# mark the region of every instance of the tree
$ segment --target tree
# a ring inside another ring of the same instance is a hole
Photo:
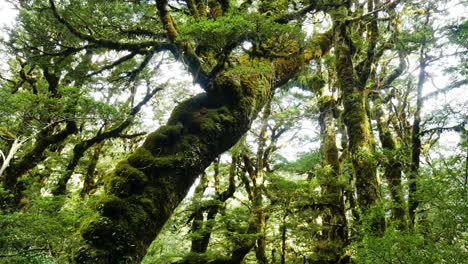
[[[0,127],[2,208],[8,214],[21,214],[48,193],[65,208],[73,203],[63,194],[75,195],[71,187],[75,181],[84,184],[81,201],[93,200],[93,205],[83,218],[65,257],[68,261],[78,263],[138,263],[196,180],[210,164],[237,143],[249,130],[260,112],[264,109],[256,154],[245,149],[231,161],[243,181],[243,186],[229,185],[225,193],[215,189],[216,197],[209,200],[223,205],[238,189],[249,197],[250,210],[238,207],[249,222],[230,252],[222,251],[229,258],[213,259],[219,263],[240,263],[254,248],[258,263],[269,262],[269,247],[279,242],[269,242],[270,237],[281,239],[281,259],[283,263],[294,255],[304,261],[348,262],[350,254],[346,251],[349,240],[369,248],[369,241],[386,240],[393,230],[386,231],[386,208],[401,231],[406,229],[406,198],[403,194],[405,178],[409,180],[408,214],[411,225],[424,227],[424,214],[417,220],[424,183],[421,173],[421,159],[438,139],[436,131],[464,130],[464,121],[449,127],[443,115],[423,120],[423,86],[428,83],[427,68],[441,58],[434,54],[441,50],[440,40],[450,40],[466,54],[464,23],[457,23],[444,28],[448,34],[438,39],[428,20],[443,3],[429,1],[422,11],[406,1],[308,1],[304,0],[272,1],[189,0],[185,1],[81,1],[27,0],[16,4],[20,12],[17,25],[4,44],[12,55],[10,72],[2,75],[1,99],[8,103],[0,105],[0,111],[8,113],[0,119],[9,125]],[[310,164],[301,168],[308,179],[305,184],[296,184],[270,175],[290,170],[301,162],[283,163],[288,169],[276,171],[268,160],[277,148],[275,138],[291,120],[269,123],[272,99],[278,90],[299,85],[316,97],[322,149],[308,157],[320,157],[320,162],[303,159]],[[175,107],[165,123],[140,141],[142,127],[138,115],[145,104],[162,99],[161,89],[174,94],[175,87],[163,81],[165,62],[177,62],[183,65],[202,92],[185,100],[175,99]],[[208,250],[219,206],[193,210],[192,232],[206,233],[200,237],[192,236],[192,251],[203,255]],[[416,50],[420,50],[415,112],[412,108],[412,74],[404,69]],[[288,195],[278,199],[283,182],[298,189],[302,196],[296,200]],[[97,168],[106,166],[100,160],[116,166],[96,180],[94,175]],[[300,223],[309,233],[310,239],[300,235],[300,228],[294,228],[286,223],[288,219]],[[462,79],[427,97],[467,84]],[[410,38],[407,28],[411,25],[421,26],[421,32]],[[268,199],[280,212],[269,220]],[[412,148],[412,160],[399,159],[399,155],[407,156]],[[202,180],[197,192],[202,195],[206,181]],[[387,189],[383,188],[378,178],[385,177]],[[268,236],[276,230],[281,230],[281,236]],[[375,142],[374,133],[379,133],[380,145]],[[464,77],[463,69],[451,72]],[[231,184],[235,173],[226,173]],[[39,111],[31,115],[28,110],[34,107]],[[77,171],[85,180],[75,180]],[[273,184],[269,193],[267,176]],[[299,246],[288,245],[288,241],[295,241]],[[321,90],[331,90],[331,97]],[[91,189],[97,194],[87,197]],[[120,157],[118,164],[112,155]]]

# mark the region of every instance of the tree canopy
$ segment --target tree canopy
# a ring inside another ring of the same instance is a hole
[[[0,74],[0,263],[408,263],[463,263],[467,256],[468,187],[467,102],[466,98],[468,41],[465,1],[343,0],[158,0],[152,1],[102,0],[7,0],[18,12],[14,25],[4,28],[0,48],[5,65]]]

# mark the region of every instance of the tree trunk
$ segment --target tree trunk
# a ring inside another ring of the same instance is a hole
[[[81,191],[80,192],[80,196],[83,197],[90,194],[90,192],[94,189],[96,185],[94,177],[95,175],[96,167],[98,163],[100,155],[102,151],[104,144],[102,141],[101,143],[97,144],[94,151],[90,164],[88,166],[86,174],[83,183],[83,187]]]
[[[335,41],[336,56],[335,67],[337,75],[338,83],[343,95],[344,113],[344,122],[346,126],[349,140],[349,149],[355,174],[358,203],[363,216],[372,216],[368,221],[372,231],[378,233],[383,233],[385,226],[384,211],[376,207],[380,202],[380,197],[379,184],[377,180],[377,164],[374,155],[374,147],[369,120],[366,109],[366,103],[367,97],[364,87],[360,87],[355,74],[352,59],[352,45],[346,31],[346,26],[344,22],[338,22],[336,26]],[[374,207],[376,212],[370,212]]]
[[[228,189],[221,193],[219,183],[219,157],[215,162],[215,176],[215,190],[216,194],[215,198],[218,202],[208,207],[206,220],[201,224],[196,226],[192,225],[192,232],[200,231],[202,228],[202,236],[200,237],[197,236],[192,239],[192,243],[191,252],[200,253],[204,253],[207,251],[213,228],[215,223],[214,222],[222,203],[223,205],[228,199],[232,197],[234,193],[236,188],[235,183],[235,178],[237,170],[237,157],[232,155],[231,162],[229,172],[229,184]],[[195,214],[194,217],[198,217]],[[206,208],[203,209],[206,211]],[[200,218],[203,220],[203,217]]]
[[[281,86],[293,77],[311,60],[322,55],[330,49],[331,41],[329,32],[315,36],[307,42],[307,48],[289,56],[260,61],[254,58],[244,61],[239,65],[211,76],[204,87],[205,92],[183,102],[175,108],[167,124],[149,135],[143,145],[139,148],[126,160],[119,163],[113,172],[105,176],[104,182],[105,192],[97,209],[97,215],[85,221],[80,228],[78,242],[83,245],[78,252],[71,252],[76,263],[138,263],[146,253],[147,248],[159,232],[173,211],[185,196],[198,175],[219,155],[235,144],[250,128],[251,123],[272,93],[272,88]],[[241,252],[249,247],[240,247]],[[166,18],[167,12],[159,16]]]
[[[270,93],[272,88],[265,79],[245,74],[240,82],[228,76],[218,77],[213,84],[211,92],[198,95],[180,104],[173,112],[167,124],[149,135],[143,145],[139,148],[126,160],[119,163],[113,173],[104,178],[106,194],[102,196],[98,210],[99,215],[89,219],[82,224],[80,231],[80,239],[83,245],[75,255],[75,261],[79,263],[138,263],[145,254],[147,249],[175,208],[185,196],[195,179],[217,156],[231,147],[248,129],[252,121]]]
[[[325,203],[330,204],[330,208],[325,208],[323,214],[323,238],[326,240],[321,247],[317,248],[317,260],[323,263],[327,262],[336,263],[344,253],[344,248],[347,244],[347,226],[345,212],[343,193],[343,185],[341,177],[340,165],[338,155],[339,155],[336,143],[336,137],[333,112],[336,105],[334,99],[330,96],[323,96],[320,101],[319,106],[320,113],[319,120],[321,130],[320,130],[322,141],[321,147],[322,157],[322,163],[324,167],[329,166],[331,170],[327,175],[323,175],[323,179],[321,184],[322,188],[322,197]]]
[[[384,175],[387,181],[392,203],[391,208],[392,213],[391,218],[393,221],[397,222],[397,228],[404,231],[407,227],[407,221],[405,201],[401,182],[402,172],[402,165],[396,156],[397,146],[387,124],[382,107],[382,100],[378,94],[373,100],[374,104],[374,112],[381,144],[387,159],[386,163],[384,165],[385,170]]]
[[[421,149],[420,126],[421,120],[421,111],[423,102],[422,97],[422,93],[425,81],[426,81],[426,74],[425,69],[426,67],[425,48],[423,44],[420,51],[419,66],[419,73],[417,87],[417,94],[416,111],[415,111],[412,129],[411,140],[412,147],[411,164],[409,176],[409,193],[408,202],[410,221],[410,225],[413,229],[415,222],[416,210],[419,204],[417,196],[417,182],[419,174],[420,161]]]
[[[208,185],[208,182],[206,173],[203,173],[200,179],[200,182],[195,189],[194,194],[194,200],[193,204],[195,205],[191,229],[192,234],[196,232],[203,232],[204,218],[203,213],[204,213],[203,209],[198,205],[200,201],[195,201],[195,199],[200,199],[200,196],[202,196]],[[194,236],[191,241],[191,252],[198,253],[202,253],[206,252],[206,247],[203,242],[203,239],[201,239],[196,236]],[[204,234],[201,236],[204,237]]]
[[[286,223],[287,215],[286,213],[283,217],[282,221],[281,230],[281,264],[285,264],[286,254],[286,242],[287,236],[286,238],[287,228]]]

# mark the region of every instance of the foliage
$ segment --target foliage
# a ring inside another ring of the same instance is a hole
[[[19,12],[15,26],[4,31],[9,35],[0,44],[8,65],[0,76],[0,263],[134,262],[153,263],[465,263],[467,258],[468,238],[466,104],[462,95],[451,103],[440,99],[441,92],[453,97],[453,89],[466,87],[467,18],[452,18],[446,4],[462,7],[462,1],[285,1],[167,1],[27,0],[18,2]],[[447,133],[461,137],[459,146],[444,150]],[[437,72],[454,81],[438,83]],[[154,128],[145,141],[141,137]],[[83,260],[83,255],[100,260]]]
[[[63,258],[63,254],[68,250],[72,249],[75,244],[74,235],[78,228],[82,218],[92,213],[89,207],[89,202],[85,201],[81,201],[78,197],[68,200],[67,207],[63,207],[63,201],[67,197],[36,197],[20,212],[1,212],[0,217],[0,226],[2,230],[0,237],[0,263],[49,263],[66,262],[67,260]]]

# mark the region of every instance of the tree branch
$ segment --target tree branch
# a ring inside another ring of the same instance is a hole
[[[425,101],[430,99],[442,93],[445,93],[450,91],[453,89],[461,87],[467,84],[468,84],[468,79],[464,79],[459,81],[454,82],[447,86],[439,90],[435,91],[432,92],[422,97],[422,100]]]
[[[171,43],[154,41],[138,42],[139,43],[113,41],[108,39],[99,39],[87,34],[81,32],[72,25],[64,18],[60,16],[53,0],[49,0],[49,2],[53,16],[62,24],[76,37],[80,39],[85,40],[103,47],[116,50],[132,50],[130,51],[141,50],[147,48],[152,48],[156,51],[170,51],[176,53],[174,45]]]

